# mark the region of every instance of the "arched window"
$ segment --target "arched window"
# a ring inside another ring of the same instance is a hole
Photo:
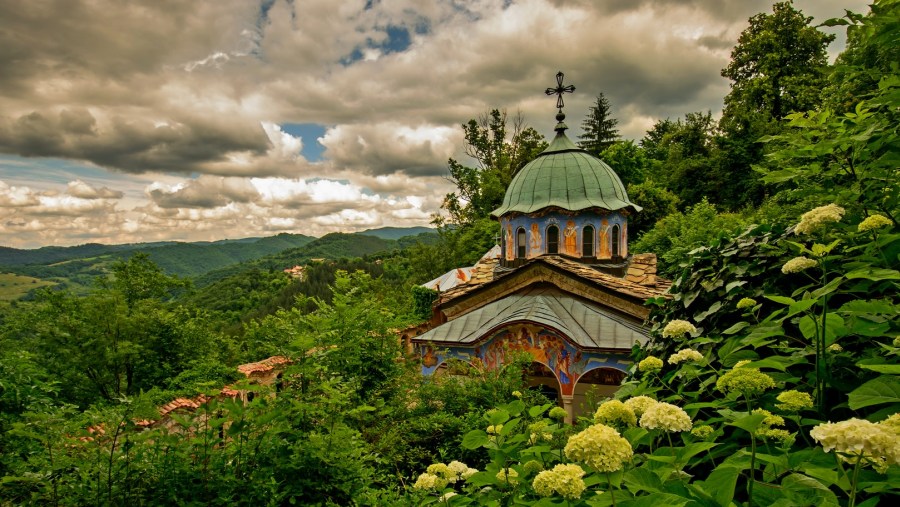
[[[517,230],[516,245],[516,258],[526,258],[526,233],[524,228],[520,228]]]
[[[559,250],[559,230],[557,226],[552,225],[547,228],[547,254],[558,254]]]
[[[613,257],[620,257],[620,229],[619,225],[614,225],[611,230],[611,251]]]
[[[583,228],[582,235],[582,257],[594,257],[594,228],[591,226],[587,226]]]

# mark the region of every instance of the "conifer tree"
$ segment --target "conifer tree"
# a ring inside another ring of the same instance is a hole
[[[618,120],[610,116],[610,103],[602,92],[597,96],[595,104],[590,107],[588,114],[582,123],[584,133],[580,135],[578,145],[587,151],[596,156],[614,144],[619,138],[619,133],[617,129]]]

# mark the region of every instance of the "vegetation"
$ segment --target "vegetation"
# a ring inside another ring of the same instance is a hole
[[[611,115],[611,106],[604,94],[600,93],[597,97],[595,103],[590,106],[588,114],[582,122],[583,134],[579,136],[579,147],[597,156],[614,145],[620,136],[616,127],[619,121]]]
[[[448,198],[438,234],[400,240],[338,234],[200,278],[190,285],[144,254],[104,258],[86,294],[44,289],[0,312],[0,504],[168,504],[708,506],[881,506],[900,493],[900,415],[900,240],[897,168],[900,80],[895,59],[900,0],[878,0],[866,16],[851,13],[828,24],[848,26],[850,46],[832,68],[818,58],[826,37],[789,3],[776,3],[772,14],[754,15],[733,54],[734,85],[722,123],[701,112],[658,122],[638,144],[619,142],[602,153],[629,168],[631,195],[655,200],[631,250],[656,252],[673,284],[669,297],[651,301],[651,343],[633,351],[634,365],[615,400],[603,400],[592,417],[564,425],[560,409],[523,385],[521,360],[494,371],[453,363],[447,376],[422,377],[394,331],[426,318],[435,293],[412,287],[452,267],[470,265],[493,244],[497,224],[487,218],[513,174],[544,141],[520,124],[509,138],[500,111],[463,126],[478,168],[449,163],[460,190]],[[741,72],[773,45],[797,43],[808,49],[796,53],[806,63],[783,74]],[[278,354],[292,361],[270,385],[249,384],[234,367]],[[145,420],[160,418],[158,407],[178,397],[204,400],[193,413],[173,412],[166,421],[148,426]],[[758,181],[721,179],[737,162],[753,167]],[[304,265],[296,279],[281,270]],[[88,264],[83,257],[53,261]],[[721,189],[695,183],[719,181]]]

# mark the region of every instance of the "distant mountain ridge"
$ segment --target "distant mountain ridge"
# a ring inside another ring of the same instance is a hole
[[[106,245],[94,243],[69,247],[46,247],[30,250],[0,247],[0,269],[22,275],[88,287],[97,276],[107,273],[113,262],[126,259],[137,252],[144,252],[167,273],[186,278],[198,278],[198,283],[205,284],[241,270],[243,263],[253,263],[264,269],[280,269],[315,258],[359,257],[380,251],[393,249],[415,240],[407,239],[424,231],[434,233],[428,227],[374,229],[355,234],[335,233],[318,238],[299,234],[284,233],[268,237],[233,239],[208,242],[165,242]],[[206,275],[220,271],[210,277]]]
[[[383,239],[396,240],[409,236],[413,236],[425,233],[436,233],[436,229],[428,227],[408,227],[404,228],[392,227],[383,227],[376,229],[370,229],[358,232],[356,233],[362,235],[375,236]]]

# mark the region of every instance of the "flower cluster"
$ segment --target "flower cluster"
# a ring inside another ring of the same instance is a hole
[[[788,261],[783,265],[781,270],[783,274],[788,274],[797,273],[817,265],[817,262],[804,256],[799,256]]]
[[[889,219],[881,215],[871,215],[863,220],[858,226],[858,231],[862,232],[872,230],[883,227],[892,225],[892,221]]]
[[[837,222],[841,220],[846,210],[834,204],[827,205],[815,208],[803,214],[800,221],[795,230],[796,234],[809,234],[825,223],[832,222]]]
[[[551,419],[560,420],[565,419],[568,414],[564,408],[560,407],[554,407],[549,411],[548,415]]]
[[[633,452],[631,444],[614,429],[603,424],[596,424],[570,437],[564,449],[565,454],[570,460],[583,462],[598,471],[605,472],[613,472],[621,469],[625,460],[631,459]]]
[[[543,464],[539,461],[535,460],[531,460],[522,465],[524,471],[528,474],[536,473],[544,470]]]
[[[673,365],[686,361],[695,362],[699,361],[703,359],[703,355],[699,352],[692,349],[686,348],[672,355],[667,359],[668,363]]]
[[[552,440],[553,434],[544,430],[550,425],[547,420],[543,419],[530,425],[529,428],[531,432],[529,442],[530,445],[534,445],[541,439],[548,441]]]
[[[764,415],[765,417],[761,424],[761,427],[770,428],[773,426],[784,426],[784,419],[780,416],[772,414],[770,411],[763,409],[756,409],[752,411],[753,414],[757,414]]]
[[[656,404],[657,401],[647,396],[641,395],[627,399],[624,404],[633,411],[636,417],[640,417],[650,407]]]
[[[697,438],[705,440],[714,433],[714,428],[709,425],[702,425],[691,428],[691,435]]]
[[[474,468],[469,467],[465,464],[459,461],[454,460],[450,462],[447,466],[449,470],[455,474],[458,478],[462,480],[466,480],[479,471]],[[456,480],[449,479],[453,484]]]
[[[783,411],[790,412],[796,412],[805,409],[811,408],[813,405],[813,401],[810,394],[794,390],[786,390],[779,394],[776,398],[776,400],[781,403],[775,404],[777,408]]]
[[[517,484],[519,475],[515,469],[509,468],[504,468],[499,471],[496,475],[496,479],[501,483],[508,484],[512,486]]]
[[[737,309],[743,309],[750,308],[754,307],[757,303],[757,301],[751,298],[745,298],[740,299],[736,306]]]
[[[720,391],[727,394],[733,392],[741,393],[745,396],[759,395],[767,389],[774,388],[775,383],[773,378],[756,368],[750,368],[742,367],[739,362],[734,368],[721,376],[716,383],[716,388]]]
[[[671,404],[663,402],[657,402],[646,410],[640,418],[640,426],[647,429],[660,429],[667,432],[674,432],[689,431],[693,425],[690,416],[681,408]]]
[[[415,489],[430,491],[440,490],[447,486],[448,482],[444,479],[434,474],[428,473],[427,472],[419,475],[412,488]]]
[[[636,416],[633,410],[622,402],[618,400],[609,400],[600,405],[594,415],[594,423],[613,424],[613,425],[620,424],[626,426],[635,426],[637,422]]]
[[[819,424],[810,431],[810,435],[821,444],[826,452],[834,450],[842,455],[843,460],[854,463],[860,460],[864,460],[874,465],[877,471],[884,472],[889,465],[900,463],[900,436],[894,423],[876,423],[854,418],[845,421]]]
[[[471,468],[459,461],[452,461],[448,464],[440,463],[435,463],[427,467],[426,472],[420,475],[413,486],[414,489],[429,490],[429,491],[442,489],[448,485],[466,480],[479,471],[477,469]]]
[[[521,398],[522,396],[522,395],[521,391],[516,390],[511,393],[513,397],[517,398]]]
[[[664,338],[680,338],[688,334],[692,334],[697,332],[696,327],[688,321],[675,319],[667,323],[662,332]]]
[[[826,348],[827,351],[835,353],[838,353],[843,351],[843,347],[839,344],[837,343],[833,343]]]
[[[533,482],[533,488],[538,495],[545,497],[551,496],[555,493],[572,500],[580,498],[586,486],[582,478],[586,472],[579,466],[574,464],[558,464],[551,470],[547,470],[539,472]]]
[[[638,369],[643,372],[649,373],[661,370],[663,367],[663,361],[660,359],[653,356],[649,356],[638,363]]]
[[[490,435],[495,435],[500,434],[501,430],[502,430],[503,426],[502,424],[498,424],[496,425],[489,425],[486,430],[486,432]]]

